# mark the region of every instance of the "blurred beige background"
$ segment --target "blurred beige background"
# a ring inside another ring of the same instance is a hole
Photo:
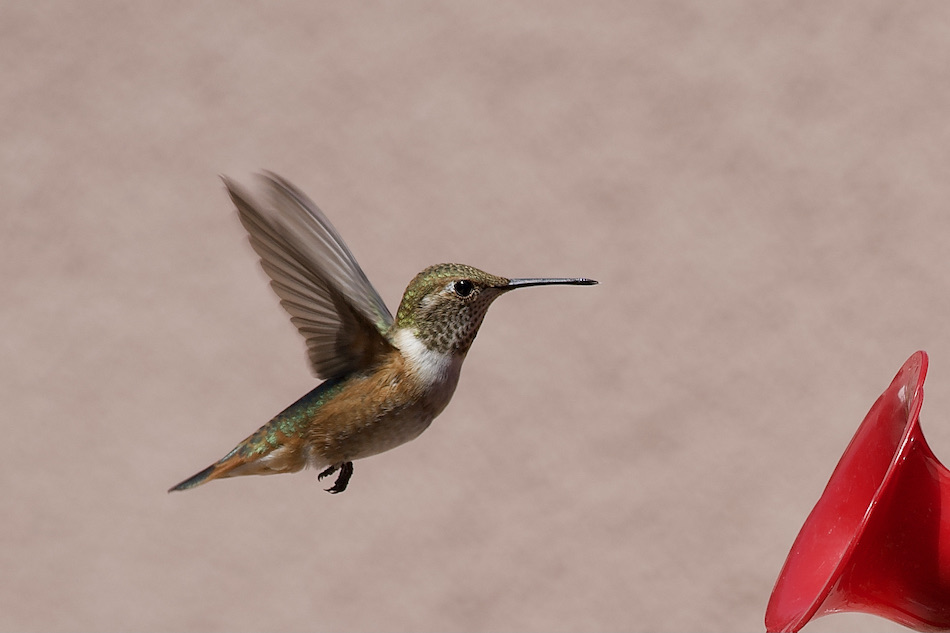
[[[8,2],[0,5],[0,408],[5,446],[0,464],[0,629],[140,631],[599,631],[760,630],[769,594],[791,544],[865,412],[911,353],[924,348],[932,356],[922,427],[936,455],[950,461],[950,6],[943,2],[658,2],[333,3],[200,3]],[[334,498],[312,473],[221,481],[172,496],[165,489],[210,463],[312,386],[302,342],[269,290],[217,174],[245,179],[260,167],[277,171],[309,193],[329,215],[393,310],[412,275],[431,263],[459,260],[506,276],[583,275],[601,280],[595,288],[537,289],[504,297],[489,312],[450,407],[419,440],[357,465],[349,491]],[[808,631],[903,630],[869,615],[834,615],[812,622]]]

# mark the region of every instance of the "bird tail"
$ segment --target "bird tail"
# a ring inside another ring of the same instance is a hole
[[[237,455],[232,454],[215,463],[169,489],[168,492],[187,490],[198,486],[214,479],[231,476],[233,471],[246,463],[244,459]]]
[[[300,446],[299,438],[287,436],[278,429],[274,429],[276,422],[272,420],[242,442],[217,462],[171,488],[168,492],[187,490],[215,479],[237,476],[252,475],[264,475],[299,471],[307,465]],[[274,434],[273,439],[267,439],[270,434]]]
[[[247,475],[263,475],[296,472],[307,466],[307,456],[302,438],[291,422],[303,416],[307,409],[320,401],[328,390],[337,385],[339,381],[326,381],[272,419],[240,443],[231,451],[215,463],[171,488],[168,492],[187,490],[215,479]]]

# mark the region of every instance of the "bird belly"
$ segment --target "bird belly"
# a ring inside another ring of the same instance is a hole
[[[309,440],[312,452],[308,460],[310,467],[319,468],[367,457],[387,451],[418,437],[445,408],[453,395],[458,379],[458,367],[446,372],[435,381],[422,383],[402,365],[378,370],[368,375],[351,377],[344,391],[322,407],[312,427],[313,433]]]
[[[359,432],[341,442],[339,447],[348,457],[347,461],[365,458],[393,449],[418,437],[431,423],[436,414],[415,413],[407,411],[390,413],[359,429]]]

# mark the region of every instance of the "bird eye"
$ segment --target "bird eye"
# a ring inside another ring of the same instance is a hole
[[[452,287],[458,296],[464,298],[470,296],[474,289],[474,284],[470,281],[466,279],[455,281]]]

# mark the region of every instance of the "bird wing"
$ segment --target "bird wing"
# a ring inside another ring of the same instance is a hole
[[[262,267],[271,279],[271,285],[294,324],[306,340],[311,368],[316,376],[323,379],[334,378],[372,366],[381,355],[394,348],[385,336],[393,322],[393,317],[337,231],[316,205],[300,190],[276,174],[265,172],[261,177],[267,194],[265,202],[257,201],[229,178],[222,177],[242,223],[248,232],[251,245],[260,257]]]

